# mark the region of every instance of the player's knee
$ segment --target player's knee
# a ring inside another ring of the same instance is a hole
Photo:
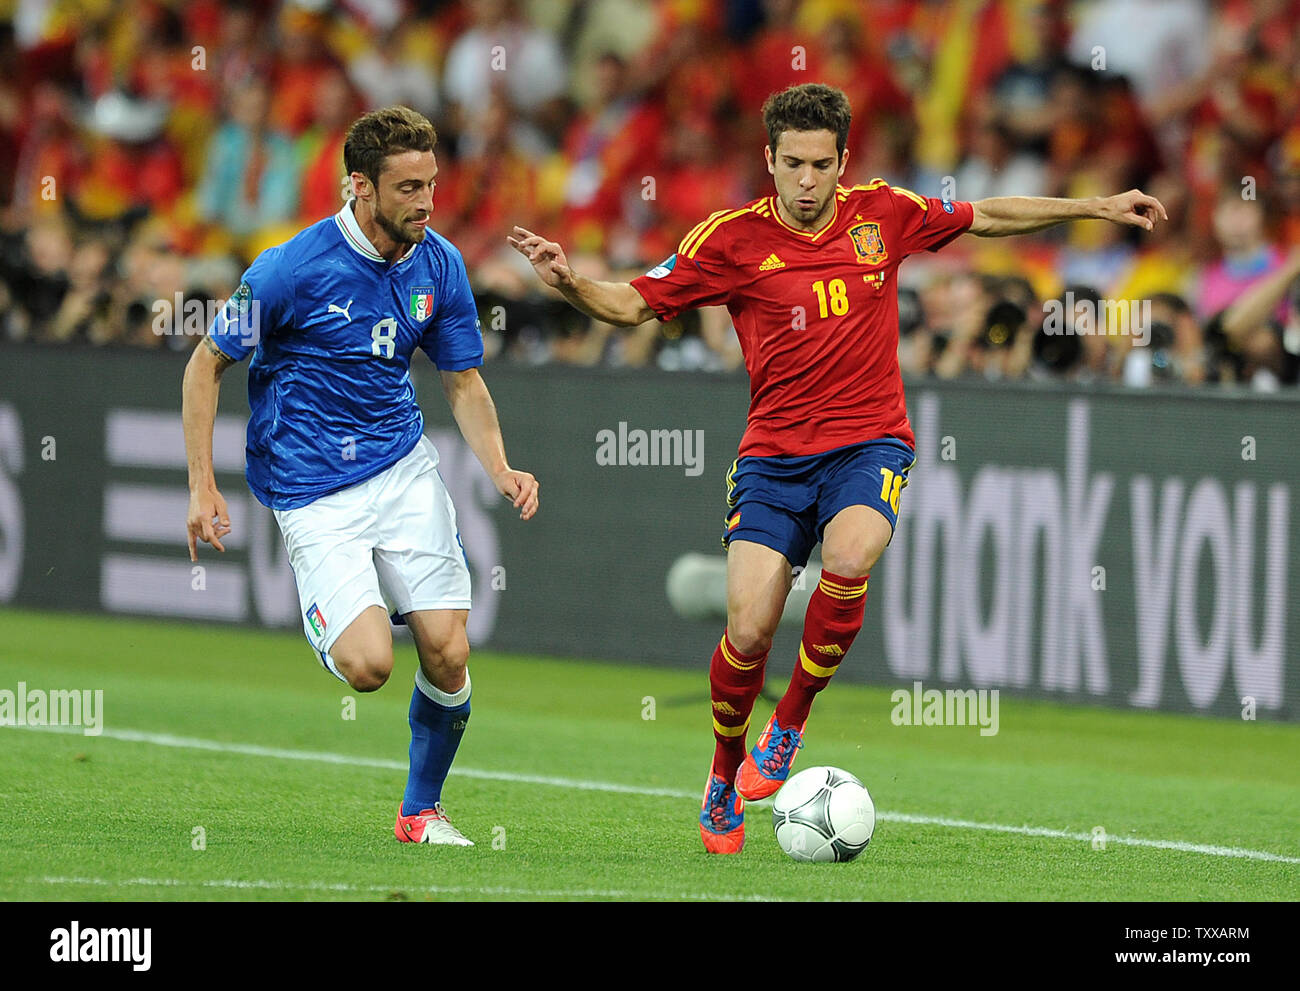
[[[765,625],[745,617],[739,617],[733,622],[729,621],[727,628],[727,639],[735,649],[746,655],[765,653],[771,649],[774,630],[767,629]]]
[[[352,671],[348,681],[356,691],[365,693],[376,691],[386,683],[391,672],[391,665],[387,667],[374,663]]]
[[[393,663],[392,650],[358,654],[344,658],[335,658],[336,665],[354,690],[361,692],[374,692],[385,684],[391,674]]]
[[[845,578],[858,578],[866,576],[879,558],[884,548],[873,541],[863,541],[833,551],[823,548],[823,570]]]
[[[462,634],[440,642],[423,645],[420,651],[422,664],[426,671],[437,674],[439,678],[460,674],[466,669],[470,650],[467,638]]]
[[[463,671],[467,666],[470,651],[468,640],[463,636],[445,647],[442,654],[444,666],[451,670]]]

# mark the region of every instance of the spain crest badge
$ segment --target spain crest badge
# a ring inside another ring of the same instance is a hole
[[[853,243],[858,263],[876,265],[888,259],[887,250],[882,237],[879,222],[863,222],[848,229],[848,233]]]

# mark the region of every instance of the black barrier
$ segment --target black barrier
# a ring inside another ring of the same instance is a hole
[[[990,688],[1067,701],[1292,720],[1300,718],[1300,623],[1293,609],[1300,559],[1292,529],[1300,480],[1295,441],[1300,402],[1291,396],[912,382],[907,397],[919,448],[894,541],[872,574],[865,627],[839,677],[854,681]],[[748,383],[733,376],[490,366],[483,371],[498,405],[511,462],[542,481],[542,510],[528,524],[497,494],[454,428],[432,366],[420,356],[414,373],[476,582],[470,633],[475,643],[513,651],[694,666],[703,672],[723,624],[680,619],[669,606],[664,577],[683,553],[719,554],[725,482],[744,423]],[[49,350],[4,346],[0,348],[0,603],[297,628],[302,622],[278,530],[242,480],[245,365],[225,374],[214,446],[218,482],[230,504],[234,528],[224,556],[204,547],[195,567],[185,547],[186,472],[179,413],[183,355],[119,351]],[[779,634],[772,672],[792,665],[798,628]]]

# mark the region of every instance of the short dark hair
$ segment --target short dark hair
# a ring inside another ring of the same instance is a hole
[[[362,116],[351,125],[345,138],[344,151],[344,162],[347,173],[360,172],[372,182],[376,184],[386,157],[408,151],[433,151],[437,141],[436,132],[431,122],[420,113],[404,106],[393,106],[372,111]]]
[[[835,135],[838,154],[842,157],[846,144],[852,115],[849,101],[841,90],[823,84],[809,83],[792,86],[772,95],[765,101],[762,112],[771,150],[775,154],[780,136],[786,130],[805,131],[828,130]]]

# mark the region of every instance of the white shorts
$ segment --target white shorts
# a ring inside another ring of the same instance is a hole
[[[417,610],[470,609],[471,581],[451,498],[437,470],[437,450],[423,436],[409,454],[376,476],[295,509],[274,511],[295,577],[307,639],[326,668],[339,675],[328,654],[336,639],[363,610],[375,604],[398,616]]]

